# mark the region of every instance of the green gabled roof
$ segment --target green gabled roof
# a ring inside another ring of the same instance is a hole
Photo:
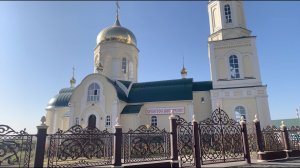
[[[126,105],[122,111],[121,114],[130,114],[139,113],[141,108],[143,105],[143,104],[139,105]]]
[[[288,128],[292,126],[300,126],[300,119],[298,118],[293,118],[291,119],[285,119],[271,120],[272,125],[275,125],[276,127],[280,127],[281,123],[281,121],[284,121],[284,126],[285,124]]]
[[[65,88],[61,89],[57,95],[51,99],[50,100],[49,104],[48,102],[48,107],[67,107],[68,105],[73,92],[74,88]]]
[[[116,89],[118,98],[123,101],[127,102],[127,96],[125,92],[118,86],[116,82],[108,78],[107,79],[115,88]]]
[[[192,100],[193,98],[192,91],[193,83],[193,79],[175,79],[177,80],[173,80],[157,81],[151,82],[135,83],[133,84],[129,93],[128,100],[129,103],[148,102],[166,101],[187,100]]]
[[[203,81],[199,82],[193,82],[193,91],[208,91],[212,89],[212,81]]]
[[[130,85],[132,82],[130,81],[118,80],[120,82],[128,89]]]

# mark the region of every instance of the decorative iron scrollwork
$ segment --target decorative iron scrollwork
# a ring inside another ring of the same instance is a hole
[[[15,131],[10,127],[6,125],[0,125],[0,166],[5,166],[9,167],[10,166],[17,165],[20,167],[29,167],[30,165],[30,159],[32,142],[32,138],[33,136],[28,134],[25,129],[18,132]]]
[[[112,144],[114,135],[110,133],[106,130],[102,131],[96,128],[91,129],[87,128],[83,128],[79,125],[75,125],[66,131],[59,130],[58,132],[50,136],[50,145],[48,153],[48,167],[80,167],[108,165],[112,164]]]
[[[300,150],[300,127],[298,126],[290,126],[292,127],[288,128],[288,132],[290,143],[290,145],[292,150]]]
[[[267,127],[262,129],[263,140],[264,142],[265,151],[280,151],[284,149],[284,145],[282,141],[281,136],[282,133],[280,129],[275,126],[270,126],[268,125]]]
[[[244,160],[245,158],[243,150],[243,144],[241,130],[241,126],[236,120],[229,118],[225,111],[219,108],[212,112],[211,117],[204,120],[199,123],[200,137],[200,141],[202,156],[202,163],[205,164],[234,161]]]
[[[257,159],[258,146],[257,142],[257,138],[256,131],[254,125],[254,123],[247,122],[247,127],[248,141],[250,154],[251,158]]]
[[[123,159],[124,157],[124,163],[145,162],[149,161],[169,159],[171,154],[170,149],[170,133],[166,132],[165,129],[161,130],[158,128],[154,126],[149,126],[141,125],[135,130],[130,130],[126,133],[123,134],[123,145],[124,154]]]
[[[193,136],[192,124],[191,122],[187,122],[185,119],[178,116],[176,121],[177,125],[177,130],[178,148],[178,152],[180,160],[179,159],[181,167],[188,166],[194,166],[194,155]]]

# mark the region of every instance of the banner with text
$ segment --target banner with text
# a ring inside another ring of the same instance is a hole
[[[158,108],[147,108],[146,110],[146,114],[153,115],[163,115],[170,114],[172,110],[174,114],[183,114],[184,112],[184,107],[160,107]]]

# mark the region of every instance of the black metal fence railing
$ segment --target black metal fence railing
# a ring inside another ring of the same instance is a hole
[[[13,166],[24,167],[32,167],[33,165],[31,158],[32,160],[32,152],[35,144],[34,141],[34,135],[29,135],[25,130],[25,129],[19,132],[14,131],[12,128],[6,125],[0,125],[0,167],[9,167]]]
[[[191,122],[188,122],[184,120],[184,119],[177,116],[177,122],[176,120],[177,126],[177,134],[178,142],[177,146],[179,157],[180,166],[182,167],[189,166],[195,166],[194,146],[193,141],[193,126]]]
[[[83,129],[81,126],[77,125],[72,127],[68,130],[63,132],[61,130],[54,134],[50,136],[50,142],[48,150],[48,167],[76,167],[97,166],[110,165],[112,164],[113,150],[112,151],[113,143],[113,139],[114,135],[105,130],[101,131],[96,128],[92,129],[87,128]]]
[[[300,156],[300,127],[294,127],[288,128],[282,124],[280,128],[269,126],[263,129],[260,128],[260,123],[257,118],[251,123],[247,123],[243,120],[239,123],[229,117],[222,109],[218,108],[212,113],[211,117],[200,122],[187,122],[182,118],[173,116],[173,114],[169,117],[170,121],[170,131],[162,130],[156,127],[143,125],[134,130],[130,130],[127,132],[122,132],[122,126],[116,124],[114,133],[110,133],[106,130],[101,131],[97,129],[83,128],[78,125],[72,127],[66,131],[59,131],[54,134],[47,135],[47,126],[43,123],[38,127],[38,133],[35,135],[30,135],[24,130],[17,132],[7,125],[0,125],[0,167],[80,167],[111,166],[119,167],[124,166],[129,166],[136,163],[143,164],[155,164],[162,163],[164,168],[169,164],[170,167],[201,167],[201,165],[206,164],[247,160],[247,163],[251,163],[251,158],[266,160],[281,158]]]
[[[170,133],[166,132],[163,128],[163,130],[159,130],[158,127],[141,125],[140,127],[139,127],[135,130],[130,130],[126,133],[123,133],[123,148],[124,152],[123,159],[123,163],[128,163],[145,162],[163,160],[167,160],[171,158],[170,137]]]
[[[280,151],[284,149],[284,144],[282,136],[282,131],[278,128],[275,126],[267,126],[266,128],[262,129],[263,138],[264,146],[264,150],[267,151]]]
[[[296,126],[291,126],[293,127],[288,128],[288,132],[289,136],[290,144],[292,150],[300,150],[300,127],[298,126],[294,127]]]
[[[248,137],[249,149],[251,158],[256,159],[257,159],[258,146],[257,143],[257,137],[255,129],[255,125],[253,123],[247,122],[247,131]]]

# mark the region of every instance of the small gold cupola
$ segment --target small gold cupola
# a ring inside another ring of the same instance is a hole
[[[184,65],[184,57],[183,60],[183,66],[181,72],[182,79],[185,79],[187,75],[187,71]]]
[[[74,77],[74,73],[75,69],[73,66],[72,71],[73,69],[73,75],[71,79],[70,80],[70,84],[71,88],[74,88],[76,83],[76,79]]]

